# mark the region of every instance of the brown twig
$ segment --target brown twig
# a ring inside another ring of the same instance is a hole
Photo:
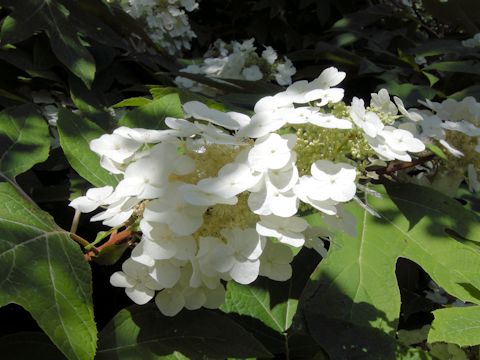
[[[126,228],[126,229],[120,232],[115,231],[111,234],[109,240],[104,243],[101,245],[97,247],[93,247],[93,249],[84,254],[85,260],[90,261],[103,250],[113,245],[119,244],[127,239],[131,236],[133,232],[130,228]]]
[[[409,162],[393,161],[389,162],[388,166],[384,169],[377,171],[377,173],[381,175],[381,174],[385,175],[386,174],[391,174],[397,171],[402,170],[408,169],[427,162],[434,159],[436,155],[432,154]]]

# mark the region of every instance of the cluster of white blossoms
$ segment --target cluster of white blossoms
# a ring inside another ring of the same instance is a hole
[[[292,276],[291,261],[301,246],[313,247],[325,255],[321,238],[328,230],[310,226],[298,211],[319,211],[328,227],[338,227],[352,233],[352,219],[342,206],[356,197],[358,172],[354,161],[334,162],[315,152],[309,159],[299,159],[305,138],[297,138],[298,129],[320,129],[330,132],[345,132],[358,135],[368,148],[368,152],[384,159],[410,160],[410,152],[424,151],[424,144],[408,131],[395,127],[391,121],[398,110],[384,91],[374,94],[370,108],[365,109],[363,101],[355,98],[340,117],[330,110],[343,99],[343,89],[336,87],[346,75],[333,67],[324,70],[316,80],[296,82],[280,93],[262,98],[256,103],[253,116],[216,110],[196,101],[183,104],[184,118],[166,118],[167,130],[134,129],[122,127],[91,142],[90,148],[100,156],[102,166],[112,173],[121,175],[122,179],[115,188],[108,186],[88,190],[85,196],[76,199],[69,204],[81,212],[90,212],[100,207],[105,209],[91,218],[112,227],[131,226],[141,234],[141,240],[134,248],[129,259],[123,263],[122,270],[111,275],[111,284],[124,288],[127,295],[137,304],[143,304],[153,299],[162,313],[172,317],[182,309],[218,308],[224,300],[226,280],[248,285],[261,276],[283,282]],[[301,160],[309,163],[307,171],[300,170],[296,163]],[[389,119],[391,125],[384,125],[382,120]]]
[[[172,56],[184,49],[190,49],[191,45],[191,41],[196,35],[191,29],[188,17],[186,13],[196,10],[199,5],[196,0],[121,0],[120,3],[124,10],[134,18],[139,19],[145,22],[147,32],[151,39]]]
[[[179,71],[183,72],[203,75],[214,78],[233,79],[255,81],[263,79],[270,80],[274,80],[280,85],[290,85],[292,81],[291,77],[297,72],[291,61],[286,57],[280,59],[277,53],[272,47],[268,46],[258,56],[253,38],[242,42],[233,41],[228,44],[219,39],[215,41],[212,47],[205,53],[204,57],[200,63],[189,65]],[[178,76],[175,80],[176,84],[183,88],[187,88],[192,91],[213,95],[218,94],[218,90],[199,83],[184,77]]]
[[[429,109],[409,109],[407,118],[410,122],[403,125],[419,138],[426,143],[437,143],[445,149],[452,159],[441,162],[430,179],[426,177],[421,178],[424,185],[431,185],[448,194],[453,194],[463,180],[467,180],[471,191],[480,192],[480,183],[478,179],[480,168],[480,104],[474,97],[467,97],[460,101],[448,99],[440,103],[427,100],[422,103]]]
[[[480,33],[477,33],[471,38],[464,40],[461,42],[463,46],[471,48],[480,47]]]

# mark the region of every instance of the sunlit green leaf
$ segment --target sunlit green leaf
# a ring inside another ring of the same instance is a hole
[[[442,149],[434,144],[430,143],[431,144],[426,144],[426,147],[433,153],[442,159],[447,160],[447,156],[445,154]]]
[[[413,185],[388,183],[385,191],[380,187],[375,188],[383,197],[367,196],[364,201],[380,216],[376,218],[363,209],[349,208],[357,217],[357,236],[353,237],[340,233],[334,239],[328,256],[312,276],[312,281],[301,301],[301,308],[310,331],[314,337],[329,353],[333,359],[355,356],[367,359],[382,359],[381,354],[393,354],[395,344],[393,336],[396,328],[400,309],[400,296],[395,276],[395,265],[398,257],[405,257],[417,263],[442,287],[449,293],[465,301],[479,303],[480,273],[480,224],[477,216],[464,208],[456,201],[431,189]]]
[[[164,121],[166,117],[170,117],[179,118],[183,117],[182,107],[179,98],[177,94],[169,94],[154,100],[147,104],[130,111],[119,121],[119,125],[135,128],[161,129],[165,128]]]
[[[222,306],[222,309],[227,312],[234,312],[243,315],[248,315],[260,320],[265,324],[280,333],[285,332],[290,326],[297,307],[298,299],[289,299],[274,306],[271,305],[272,301],[270,297],[269,289],[266,287],[241,285],[234,282],[229,282],[227,286],[227,296],[225,302]]]
[[[430,331],[428,335],[428,342],[442,342],[453,343],[463,347],[464,346],[474,346],[480,344],[480,306],[470,306],[466,307],[459,307],[436,310],[433,313],[435,317]]]
[[[136,97],[132,98],[129,98],[121,101],[112,106],[113,108],[130,107],[136,107],[143,106],[149,104],[152,100],[146,98],[140,97]]]

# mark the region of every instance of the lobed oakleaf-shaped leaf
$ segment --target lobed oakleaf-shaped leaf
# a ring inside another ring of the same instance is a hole
[[[2,43],[17,43],[27,39],[37,32],[43,30],[47,33],[53,51],[59,60],[73,73],[78,77],[89,87],[93,81],[95,74],[95,62],[91,54],[82,43],[77,26],[76,18],[80,19],[84,16],[72,0],[58,0],[54,1],[40,0],[25,0],[21,1],[11,0],[0,0],[0,5],[14,10],[4,19],[1,28],[0,39]]]
[[[13,302],[26,309],[33,317],[44,331],[69,360],[90,360],[94,357],[96,345],[96,328],[93,315],[91,274],[89,265],[84,261],[81,250],[70,238],[68,233],[58,227],[50,216],[22,197],[13,186],[7,183],[0,183],[0,201],[3,205],[0,209],[0,307]]]
[[[364,200],[380,217],[375,217],[351,204],[349,210],[357,217],[357,237],[339,233],[334,239],[328,255],[312,276],[312,281],[303,295],[300,306],[304,320],[313,337],[326,349],[332,359],[357,358],[362,359],[381,359],[393,356],[395,347],[394,335],[400,311],[400,296],[395,275],[396,260],[400,257],[405,257],[417,263],[442,287],[452,295],[466,301],[479,303],[480,273],[480,253],[479,249],[480,225],[478,216],[463,208],[458,202],[431,189],[415,185],[388,183],[384,187],[374,187],[383,197],[365,196]]]
[[[143,306],[132,306],[121,311],[110,321],[100,334],[99,347],[96,359],[101,360],[114,359],[118,360],[135,359],[158,359],[163,355],[171,355],[176,351],[192,359],[222,359],[230,357],[242,358],[251,357],[269,357],[270,353],[249,333],[239,325],[225,315],[220,313],[207,310],[184,311],[174,317],[163,316],[154,304],[148,304]]]
[[[33,105],[28,104],[6,109],[0,113],[0,175],[13,179],[18,175],[28,170],[36,164],[45,161],[49,155],[50,141],[47,123],[38,113]]]
[[[315,268],[321,258],[316,251],[308,249],[302,249],[295,257],[292,263],[292,276],[289,280],[281,282],[268,279],[260,276],[254,283],[247,285],[242,285],[232,281],[227,284],[227,288],[225,300],[220,309],[227,313],[233,313],[250,317],[258,320],[278,333],[285,335],[291,324],[297,309],[298,300],[311,273]]]
[[[464,346],[475,346],[480,344],[480,306],[469,306],[467,307],[458,307],[442,309],[434,311],[433,313],[435,317],[428,335],[428,342],[440,342],[453,343],[463,347]]]
[[[165,127],[164,121],[166,117],[182,118],[183,116],[182,106],[178,94],[169,94],[154,100],[145,105],[140,106],[129,112],[119,121],[119,125],[133,128],[164,129]]]
[[[336,235],[332,243],[327,257],[320,264],[311,277],[311,282],[307,287],[301,300],[303,319],[312,335],[329,354],[332,359],[356,358],[361,359],[392,359],[395,349],[394,333],[397,325],[400,308],[400,295],[395,276],[395,265],[404,245],[400,240],[385,237],[385,232],[388,226],[385,222],[375,222],[367,211],[351,203],[346,210],[354,214],[357,220],[357,236],[353,237],[341,232]],[[314,217],[311,221],[316,224]]]
[[[89,149],[89,142],[94,139],[100,137],[104,132],[101,128],[94,123],[73,113],[66,109],[60,109],[58,116],[57,127],[60,137],[60,143],[65,154],[69,162],[78,173],[96,187],[101,187],[109,185],[114,186],[118,183],[118,179],[101,167],[98,155]]]
[[[388,183],[383,197],[390,197],[390,203],[379,199],[372,199],[370,203],[382,216],[394,230],[390,230],[388,238],[394,237],[406,243],[401,256],[407,258],[421,266],[431,277],[438,284],[450,294],[462,300],[480,304],[480,298],[480,239],[480,217],[462,206],[458,201],[429,188],[413,185]]]

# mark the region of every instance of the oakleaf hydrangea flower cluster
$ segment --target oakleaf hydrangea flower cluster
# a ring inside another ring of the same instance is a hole
[[[478,179],[480,168],[480,104],[474,97],[467,97],[460,101],[448,99],[440,103],[427,100],[421,103],[429,109],[415,109],[403,110],[410,122],[404,124],[409,130],[426,143],[436,143],[446,150],[448,158],[437,162],[436,167],[421,177],[421,184],[430,185],[447,194],[453,194],[463,180],[467,180],[471,191],[480,192],[480,183]]]
[[[292,276],[291,261],[301,246],[312,247],[325,255],[321,236],[329,235],[329,230],[310,226],[300,214],[307,210],[320,212],[328,229],[339,228],[349,233],[355,232],[351,216],[342,206],[356,197],[358,179],[363,171],[362,162],[375,157],[385,160],[411,160],[411,153],[418,153],[426,149],[422,142],[407,130],[399,128],[396,121],[398,109],[414,119],[403,107],[392,103],[385,90],[373,95],[370,106],[366,108],[362,100],[355,98],[350,106],[342,102],[344,90],[336,86],[345,78],[345,74],[332,67],[325,70],[314,81],[296,81],[283,92],[260,99],[255,106],[253,115],[215,110],[195,100],[183,104],[184,118],[166,118],[167,130],[134,129],[121,127],[92,141],[91,149],[99,155],[104,168],[122,178],[116,187],[93,188],[69,204],[81,212],[90,212],[101,206],[104,210],[92,217],[92,221],[101,221],[110,227],[131,226],[141,232],[141,240],[134,248],[129,259],[123,263],[122,270],[111,275],[111,285],[125,288],[126,293],[136,304],[144,304],[153,299],[162,313],[172,317],[182,309],[217,308],[222,304],[225,294],[224,284],[229,280],[248,285],[261,276],[283,282]]]
[[[139,19],[145,23],[147,32],[151,39],[171,55],[173,55],[185,49],[190,49],[191,45],[191,41],[196,35],[191,29],[187,13],[196,10],[200,4],[195,0],[121,0],[120,3],[124,10],[134,18]]]
[[[274,80],[280,85],[290,85],[292,81],[291,77],[297,72],[291,61],[286,57],[280,59],[277,53],[272,47],[266,46],[259,56],[256,51],[257,49],[254,45],[254,38],[241,42],[233,41],[227,44],[219,38],[205,54],[201,62],[196,64],[191,64],[179,71],[183,72],[203,75],[214,78],[233,79],[252,81],[263,80]],[[213,95],[218,94],[218,90],[181,76],[179,76],[174,80],[178,86],[197,92]]]

